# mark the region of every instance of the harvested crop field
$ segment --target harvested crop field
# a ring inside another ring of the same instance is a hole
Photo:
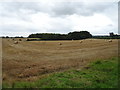
[[[2,42],[2,50],[3,48],[2,59],[3,81],[7,81],[11,82],[16,81],[24,81],[22,80],[28,81],[32,81],[36,80],[46,74],[52,73],[53,72],[57,72],[67,70],[73,68],[80,69],[88,64],[90,64],[88,63],[97,59],[104,59],[118,56],[118,40],[116,39],[112,40],[112,42],[107,41],[109,40],[101,39],[87,39],[80,41],[82,40],[55,41],[27,41],[23,40],[18,42],[18,44],[14,44],[14,41],[11,39],[3,39]]]

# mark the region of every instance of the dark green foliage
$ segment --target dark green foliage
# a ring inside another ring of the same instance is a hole
[[[32,34],[27,37],[30,38],[41,38],[41,40],[65,40],[67,35],[65,34],[61,34],[47,33],[38,33],[40,34],[36,33],[38,34]]]
[[[29,38],[41,38],[43,40],[71,40],[72,39],[76,40],[83,39],[90,38],[93,36],[87,31],[82,31],[78,32],[71,32],[67,34],[62,34],[48,33],[42,33],[32,34],[27,37]]]
[[[6,36],[6,38],[9,38],[9,36]]]
[[[94,36],[91,38],[102,39],[120,39],[120,36],[118,35],[114,36]]]
[[[35,34],[32,34],[27,37],[29,38],[42,38],[42,35],[44,34],[40,34],[39,33]]]
[[[68,38],[71,39],[77,40],[82,39],[91,38],[93,36],[87,31],[82,31],[78,32],[72,32],[68,33]]]

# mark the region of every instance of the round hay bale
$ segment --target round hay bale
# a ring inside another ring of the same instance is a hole
[[[108,40],[108,42],[112,42],[112,40]]]
[[[30,39],[26,39],[26,41],[30,41]]]
[[[80,41],[81,44],[83,41]]]
[[[22,39],[19,39],[19,41],[22,41]]]
[[[59,43],[59,45],[62,45],[62,43]]]
[[[18,44],[18,41],[14,41],[14,44]]]

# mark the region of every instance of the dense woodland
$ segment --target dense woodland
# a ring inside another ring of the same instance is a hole
[[[62,34],[48,33],[42,33],[32,34],[27,37],[30,38],[40,38],[42,40],[73,40],[71,39],[76,40],[77,40],[89,38],[92,38],[92,35],[87,31],[83,31],[77,32],[79,31],[73,31],[75,32],[70,32],[67,34]]]

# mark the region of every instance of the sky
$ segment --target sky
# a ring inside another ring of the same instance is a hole
[[[93,35],[109,35],[110,32],[115,32],[113,33],[118,34],[118,2],[115,0],[108,0],[110,1],[105,0],[101,1],[87,0],[61,0],[57,1],[53,0],[30,0],[28,1],[26,0],[26,2],[22,0],[21,1],[17,0],[16,1],[12,0],[6,0],[3,2],[4,1],[0,1],[0,36],[28,36],[29,34],[36,33],[57,33],[66,34],[70,32],[77,31],[87,31],[91,33]]]

